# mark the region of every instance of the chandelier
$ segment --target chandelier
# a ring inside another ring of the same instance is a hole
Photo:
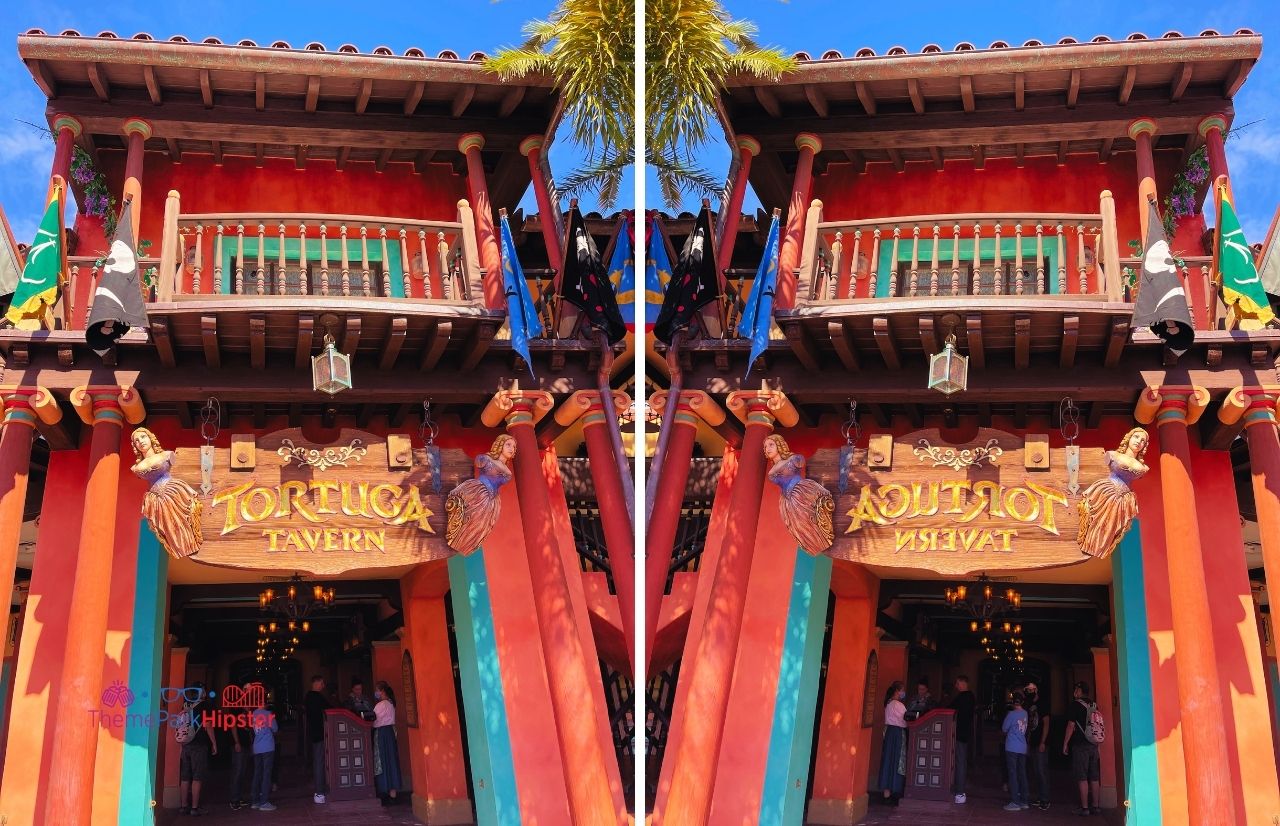
[[[944,594],[945,602],[953,610],[966,613],[972,617],[970,624],[971,631],[993,631],[996,619],[1020,610],[1021,604],[1021,594],[1010,586],[1001,593],[994,588],[990,579],[985,574],[978,577],[977,581],[972,587],[962,584],[955,587],[945,587]],[[1004,621],[999,629],[1006,633],[1012,633],[1012,623]]]
[[[309,589],[305,588],[301,576],[295,573],[290,579],[283,593],[278,593],[272,588],[265,588],[259,595],[260,609],[265,612],[277,613],[288,620],[288,630],[292,632],[300,628],[304,631],[309,631],[310,625],[306,618],[320,612],[328,610],[332,605],[336,596],[335,588],[326,588],[318,583]],[[269,624],[269,631],[273,633],[277,630],[275,621]]]

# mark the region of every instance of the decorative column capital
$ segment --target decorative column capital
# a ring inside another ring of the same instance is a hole
[[[598,390],[583,390],[574,392],[554,413],[555,422],[563,427],[569,427],[581,418],[585,426],[603,424],[606,420],[602,396]],[[615,410],[624,410],[631,407],[632,401],[628,394],[620,390],[613,390],[612,395]]]
[[[465,156],[473,149],[480,150],[485,146],[485,139],[483,135],[479,133],[467,133],[460,137],[457,146],[459,151]]]
[[[146,418],[146,411],[141,398],[132,386],[113,386],[109,385],[97,386],[89,385],[75,388],[71,393],[70,401],[83,422],[88,425],[95,425],[101,422],[114,423],[121,426],[126,422],[132,425],[138,425]]]
[[[1139,423],[1160,425],[1167,423],[1181,422],[1187,425],[1195,424],[1204,412],[1210,400],[1210,394],[1205,388],[1197,386],[1166,386],[1149,386],[1140,396],[1134,415]]]
[[[520,390],[516,384],[512,388],[499,390],[486,405],[481,415],[481,422],[488,427],[494,427],[504,423],[508,429],[516,425],[525,424],[533,426],[552,410],[554,403],[552,395],[544,391]]]
[[[676,404],[675,424],[685,424],[696,427],[699,420],[706,422],[710,427],[715,427],[723,423],[727,417],[725,411],[706,392],[695,390],[683,390]],[[653,410],[665,411],[668,402],[669,390],[658,390],[650,396],[649,405]]]
[[[811,133],[800,133],[795,140],[796,147],[802,151],[807,148],[811,150],[815,155],[822,151],[823,144],[821,140],[818,136]]]
[[[70,130],[74,138],[80,137],[83,131],[83,123],[76,117],[69,114],[62,113],[55,116],[52,126],[56,138],[61,131],[66,130]]]
[[[728,394],[727,405],[730,411],[747,426],[755,424],[772,428],[776,421],[784,427],[792,427],[799,422],[799,413],[782,391],[770,389],[763,381],[761,389],[754,391],[736,391]]]
[[[1207,138],[1210,131],[1216,128],[1222,136],[1227,130],[1227,123],[1225,115],[1221,114],[1214,114],[1204,117],[1199,123],[1197,128],[1198,134],[1202,137]]]
[[[762,148],[760,142],[752,136],[746,135],[738,135],[735,144],[738,150],[745,155],[752,157],[760,155]]]
[[[519,145],[519,151],[521,155],[527,157],[535,150],[540,150],[545,144],[545,138],[541,135],[530,135],[523,140]],[[482,143],[484,138],[481,138]]]
[[[48,425],[56,424],[61,420],[62,412],[55,398],[47,389],[36,386],[0,386],[0,411],[3,415],[3,424],[15,423],[34,428],[38,420]]]
[[[1140,135],[1145,134],[1153,137],[1157,131],[1157,124],[1153,119],[1147,118],[1139,118],[1130,122],[1127,128],[1127,134],[1132,139],[1137,140]]]
[[[1217,414],[1220,422],[1227,425],[1234,425],[1243,419],[1246,430],[1258,424],[1276,424],[1276,403],[1280,398],[1280,387],[1272,386],[1258,386],[1256,387],[1237,387],[1228,394]]]
[[[134,134],[139,134],[144,141],[151,138],[154,130],[150,122],[142,118],[130,118],[124,121],[123,132],[126,136],[130,136]]]

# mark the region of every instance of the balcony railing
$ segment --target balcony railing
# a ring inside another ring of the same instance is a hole
[[[809,210],[797,294],[803,300],[825,302],[873,298],[919,297],[1089,295],[1116,301],[1124,300],[1116,236],[1114,202],[1109,192],[1103,192],[1098,213],[995,213],[939,214],[824,222],[821,203],[816,200]]]
[[[1189,256],[1176,261],[1196,330],[1225,329],[1227,309],[1213,283],[1211,275],[1212,256]],[[1125,301],[1136,301],[1143,259],[1134,257],[1120,259]]]
[[[412,298],[455,302],[481,300],[483,291],[472,212],[463,200],[456,221],[429,221],[374,216],[301,213],[223,213],[181,214],[179,193],[168,194],[154,300],[168,302],[192,296],[311,296],[373,298]]]

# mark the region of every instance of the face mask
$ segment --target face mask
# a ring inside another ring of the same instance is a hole
[[[905,698],[905,691],[899,691],[897,695],[897,699],[901,700]]]
[[[374,694],[375,699],[379,700],[383,699],[383,693],[380,691],[375,691]]]

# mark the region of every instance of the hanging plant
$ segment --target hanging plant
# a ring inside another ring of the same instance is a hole
[[[104,234],[109,239],[114,237],[117,221],[117,200],[108,189],[105,177],[101,171],[96,168],[90,155],[77,145],[74,149],[70,173],[74,182],[80,186],[83,194],[82,213],[87,216],[104,218]]]
[[[1202,146],[1189,157],[1183,169],[1178,172],[1163,204],[1163,222],[1166,235],[1171,241],[1174,235],[1177,219],[1198,214],[1199,208],[1196,197],[1198,188],[1207,181],[1209,174],[1209,167],[1206,147]]]

